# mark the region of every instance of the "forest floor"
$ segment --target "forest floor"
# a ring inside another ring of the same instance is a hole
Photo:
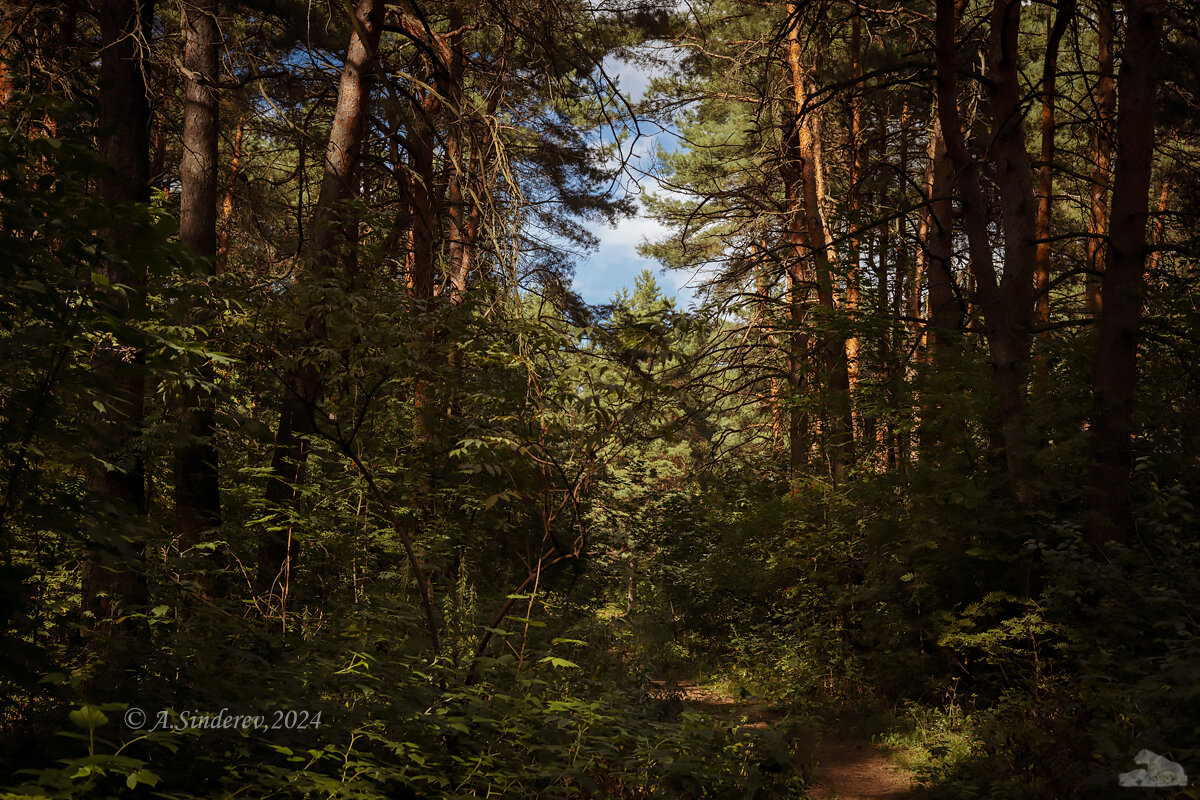
[[[808,794],[811,798],[823,800],[901,800],[910,796],[911,781],[888,757],[877,745],[841,736],[831,730],[822,739],[814,785]]]
[[[855,734],[836,720],[831,720],[822,726],[815,765],[813,783],[807,795],[814,800],[908,800],[912,789],[912,781],[889,757],[884,748]],[[711,688],[681,681],[679,687],[685,703],[709,713],[726,719],[743,718],[747,727],[763,728],[782,722],[784,713],[776,709],[726,696]]]

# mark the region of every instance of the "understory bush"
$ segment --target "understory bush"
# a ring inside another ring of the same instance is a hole
[[[37,715],[37,744],[8,762],[7,798],[98,798],[153,795],[174,797],[533,798],[573,797],[650,798],[784,797],[798,790],[788,740],[715,719],[648,691],[577,676],[582,642],[561,642],[550,649],[527,649],[524,656],[482,657],[469,664],[430,659],[404,631],[406,613],[384,606],[324,626],[320,635],[305,639],[268,637],[248,626],[236,631],[226,619],[220,641],[201,636],[202,624],[186,619],[158,640],[174,650],[158,654],[165,671],[142,671],[120,687],[90,685],[79,675],[51,675],[61,701]],[[223,717],[262,715],[269,730],[226,728],[202,716],[219,714]]]

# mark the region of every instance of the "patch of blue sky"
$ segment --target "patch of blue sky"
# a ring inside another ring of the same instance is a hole
[[[664,270],[658,262],[636,252],[641,243],[663,239],[669,231],[647,213],[641,199],[646,193],[671,194],[659,185],[656,158],[659,148],[672,152],[680,143],[676,130],[646,119],[630,120],[626,108],[612,110],[614,114],[591,141],[598,146],[612,143],[618,134],[622,139],[615,157],[625,164],[618,178],[608,190],[614,198],[633,198],[637,209],[635,214],[610,226],[601,221],[590,222],[586,227],[600,242],[595,252],[577,256],[573,287],[588,304],[599,305],[609,304],[621,289],[632,289],[636,277],[646,268],[655,273],[665,293],[676,298],[678,307],[684,308],[696,302],[696,288],[703,276],[674,270]],[[604,64],[604,72],[614,80],[631,105],[642,98],[656,73],[652,67],[611,57]],[[324,72],[332,76],[340,72],[342,65],[340,54],[315,46],[298,44],[281,58],[285,67]],[[286,102],[268,96],[264,83],[261,97],[254,98],[251,103],[264,117],[287,117]],[[552,235],[548,244],[555,247]]]
[[[663,239],[669,231],[647,213],[640,199],[647,193],[668,194],[659,184],[656,157],[659,149],[671,152],[680,144],[676,131],[646,119],[624,124],[625,137],[617,156],[625,165],[620,177],[611,190],[614,197],[630,197],[637,203],[637,213],[611,227],[601,222],[591,224],[588,229],[600,240],[597,250],[577,261],[573,287],[587,303],[599,305],[609,303],[621,288],[632,289],[636,276],[648,268],[657,275],[665,293],[675,297],[680,308],[696,304],[696,290],[701,276],[674,270],[664,270],[658,262],[637,253],[638,244]],[[609,59],[603,66],[632,104],[641,99],[655,74],[645,66],[618,59]],[[601,142],[612,143],[612,130],[607,128],[600,132]]]

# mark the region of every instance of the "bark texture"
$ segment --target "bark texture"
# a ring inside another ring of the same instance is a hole
[[[1054,12],[1048,11],[1049,34],[1044,61],[1042,84],[1042,105],[1040,125],[1041,149],[1038,176],[1035,265],[1034,274],[1035,308],[1034,325],[1042,330],[1041,339],[1048,341],[1049,331],[1045,330],[1049,324],[1051,312],[1050,291],[1052,210],[1053,206],[1053,164],[1056,152],[1055,144],[1058,62],[1061,39],[1075,14],[1075,0],[1068,0]],[[1048,368],[1047,355],[1043,353],[1038,356],[1036,368],[1039,380],[1046,379]]]
[[[137,571],[144,547],[135,519],[146,512],[145,472],[141,438],[145,404],[144,357],[138,342],[111,336],[98,345],[93,357],[93,375],[104,396],[104,408],[91,416],[93,447],[98,457],[88,473],[87,488],[102,515],[114,521],[106,530],[98,530],[89,546],[82,576],[83,608],[98,621],[110,618],[124,602],[138,602],[142,587]],[[106,0],[97,7],[102,46],[99,101],[101,137],[99,151],[109,171],[98,185],[99,196],[115,210],[128,203],[149,201],[150,164],[149,159],[151,110],[147,96],[144,48],[154,12],[149,0]],[[128,292],[106,291],[99,300],[117,320],[128,320],[138,314],[146,276],[117,260],[102,267],[108,281],[130,287]],[[121,230],[114,228],[104,233],[111,247],[120,247]]]
[[[220,36],[216,18],[217,0],[194,0],[185,8],[185,99],[182,158],[180,168],[180,237],[197,258],[197,267],[202,277],[215,274],[217,253],[217,207],[218,101],[214,88],[218,75],[218,48]],[[204,531],[220,526],[221,520],[218,455],[213,438],[215,434],[215,401],[209,392],[198,388],[183,391],[175,455],[176,509],[181,546],[187,548],[200,542]],[[205,364],[199,370],[202,382],[211,384],[213,377],[212,365]],[[195,323],[205,321],[193,311],[187,321]]]
[[[1114,32],[1114,13],[1111,0],[1097,0],[1097,70],[1099,75],[1094,93],[1097,118],[1093,142],[1094,157],[1089,206],[1089,232],[1087,247],[1089,273],[1085,279],[1085,315],[1095,318],[1100,313],[1102,306],[1101,281],[1105,269],[1107,244],[1105,240],[1108,228],[1108,188],[1110,177],[1113,132],[1112,128],[1116,107],[1113,46]]]
[[[802,61],[802,47],[799,38],[799,5],[788,4],[789,24],[787,39],[787,58],[792,88],[791,130],[789,134],[791,161],[799,166],[800,212],[813,265],[818,301],[829,317],[833,317],[837,308],[834,289],[833,268],[835,260],[824,212],[824,186],[819,129],[815,113],[807,107],[807,73]],[[833,480],[842,481],[855,460],[854,435],[846,336],[830,332],[823,336],[822,347],[832,409],[830,467]]]
[[[958,298],[952,263],[953,245],[953,211],[952,204],[953,182],[953,168],[950,162],[940,124],[935,116],[930,137],[929,156],[930,161],[929,204],[924,241],[928,279],[928,315],[934,353],[943,352],[956,345],[962,325],[962,309]]]
[[[1091,477],[1092,515],[1087,527],[1090,541],[1102,553],[1110,542],[1126,542],[1134,529],[1130,508],[1137,351],[1145,292],[1146,239],[1154,148],[1156,73],[1162,28],[1161,6],[1153,0],[1131,0],[1126,4],[1128,28],[1118,87],[1118,109],[1112,204],[1107,262],[1103,278],[1103,306],[1100,317],[1091,432],[1092,473]]]
[[[1025,144],[1020,76],[1016,58],[1021,6],[1020,0],[998,0],[993,4],[989,48],[988,82],[992,117],[992,155],[999,192],[1004,259],[1003,275],[999,278],[989,234],[988,212],[980,183],[980,167],[967,148],[957,104],[956,55],[957,15],[954,0],[937,0],[936,43],[938,113],[948,152],[956,173],[978,309],[982,314],[998,404],[1009,488],[1016,506],[1023,509],[1029,502],[1029,468],[1025,414],[1024,388],[1030,352],[1030,317],[1032,313],[1036,231],[1036,207],[1034,199],[1032,167]]]

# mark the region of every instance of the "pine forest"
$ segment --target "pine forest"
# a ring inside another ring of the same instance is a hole
[[[1200,416],[1200,3],[1180,0],[0,0],[0,800],[88,798],[250,799],[859,798],[922,800],[1200,796]],[[641,238],[635,256],[601,257],[615,236]]]

